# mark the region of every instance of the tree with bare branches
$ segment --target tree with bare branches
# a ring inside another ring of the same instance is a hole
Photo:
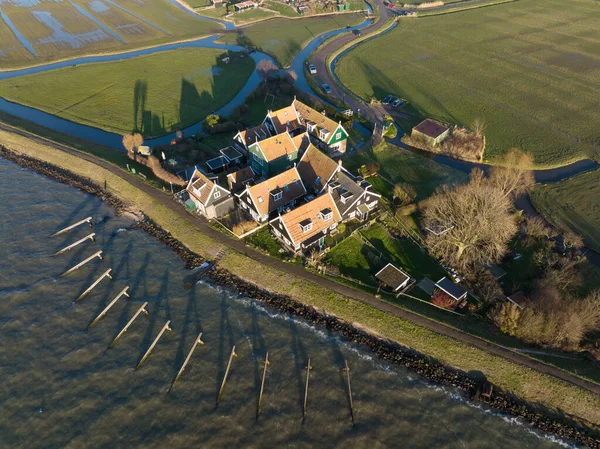
[[[143,143],[143,136],[139,133],[128,134],[124,135],[122,139],[122,143],[124,147],[127,151],[128,155],[131,159],[135,160],[138,149]]]
[[[486,126],[484,121],[480,119],[475,119],[472,125],[472,129],[475,134],[478,138],[483,138],[485,133]]]
[[[271,71],[277,70],[278,68],[274,62],[272,60],[268,59],[263,59],[257,64],[256,69],[259,74],[263,80],[264,81],[266,80]]]
[[[535,179],[531,168],[533,165],[533,158],[530,153],[524,153],[519,149],[513,148],[498,161],[499,165],[494,166],[490,169],[489,178],[492,183],[500,189],[506,197],[515,198],[529,191],[535,183]]]
[[[577,249],[575,250],[581,249],[584,245],[583,238],[579,235],[572,231],[568,231],[563,234],[563,242],[565,249]]]
[[[476,169],[472,171],[470,183],[454,187],[445,186],[436,194],[429,199],[424,209],[424,224],[428,229],[444,228],[445,232],[428,233],[427,241],[428,245],[434,254],[448,264],[462,270],[481,265],[487,265],[498,261],[507,251],[507,242],[518,232],[511,202],[502,189],[485,178],[481,170]]]

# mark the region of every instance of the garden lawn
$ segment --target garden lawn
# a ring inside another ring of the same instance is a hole
[[[417,194],[417,201],[427,198],[440,186],[444,184],[465,182],[468,178],[466,174],[460,171],[444,166],[433,161],[393,145],[384,142],[368,151],[352,154],[349,158],[344,160],[344,166],[354,172],[361,166],[372,161],[377,162],[380,166],[378,173],[383,178],[389,182],[387,188],[380,180],[374,179],[374,188],[387,196],[391,190],[393,184],[400,183],[408,183],[414,188]]]
[[[289,17],[298,17],[299,15],[295,8],[279,1],[273,0],[274,1],[268,0],[262,4],[267,8],[279,12],[282,16]]]
[[[211,49],[186,48],[115,62],[82,65],[0,81],[0,96],[8,100],[36,108],[66,119],[121,134],[137,129],[146,136],[159,136],[203,120],[207,115],[228,103],[241,89],[254,69],[254,61],[246,55],[232,54],[230,64],[222,64],[223,51]]]
[[[536,209],[547,219],[556,226],[564,230],[570,229],[584,238],[587,245],[596,251],[600,251],[600,172],[597,170],[579,175],[557,183],[537,185],[531,193],[531,199]]]
[[[348,25],[354,26],[364,22],[364,17],[359,14],[346,14],[342,15],[321,16],[298,19],[277,18],[256,24],[243,29],[245,45],[256,47],[274,57],[283,68],[290,65],[294,57],[314,38],[324,33],[334,30],[343,29]],[[237,33],[226,33],[220,41],[237,45],[241,40]]]
[[[265,10],[261,8],[253,8],[248,10],[233,14],[230,18],[236,25],[241,25],[245,24],[264,20],[275,16],[276,14],[274,12]]]
[[[567,8],[562,0],[522,0],[514,2],[450,14],[401,21],[395,29],[352,50],[339,60],[336,71],[344,84],[365,99],[393,94],[408,100],[421,117],[432,117],[448,123],[470,126],[476,118],[486,123],[487,148],[484,156],[489,162],[512,147],[520,147],[533,153],[537,167],[559,166],[584,158],[597,158],[600,139],[596,125],[600,119],[597,100],[600,96],[600,33],[594,32],[600,22],[600,9],[593,0],[570,1]]]

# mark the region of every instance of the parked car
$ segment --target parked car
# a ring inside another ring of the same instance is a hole
[[[385,105],[390,104],[394,99],[395,98],[391,95],[389,95],[384,98],[383,97],[382,104]]]
[[[396,108],[404,104],[404,100],[400,99],[395,99],[391,104],[392,107],[395,108]]]
[[[354,31],[353,29],[353,34],[358,37],[358,36],[362,36],[362,34],[363,34],[361,30],[357,29],[355,29]]]
[[[328,84],[324,83],[322,86],[323,90],[328,94],[330,94],[332,93],[332,89],[331,88]]]
[[[317,74],[317,70],[315,66],[312,64],[311,64],[308,66],[309,72],[311,75],[315,75]]]

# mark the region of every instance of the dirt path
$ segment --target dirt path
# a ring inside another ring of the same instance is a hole
[[[368,294],[337,283],[332,280],[318,276],[297,265],[288,264],[253,250],[245,245],[243,241],[227,236],[210,227],[207,222],[185,211],[183,207],[173,201],[170,195],[148,185],[139,178],[106,161],[28,132],[0,123],[0,129],[20,135],[83,159],[102,167],[154,198],[180,218],[191,224],[195,229],[227,247],[245,255],[265,265],[280,271],[289,273],[327,288],[332,291],[351,298],[437,333],[471,345],[477,348],[515,363],[541,372],[582,388],[600,396],[600,385],[576,376],[558,368],[528,357],[513,350],[498,345],[404,309],[378,299]],[[400,342],[410,347],[410,341]]]

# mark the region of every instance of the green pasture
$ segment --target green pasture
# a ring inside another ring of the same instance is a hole
[[[600,96],[600,35],[597,31],[600,15],[597,3],[591,0],[579,0],[566,3],[559,0],[520,0],[513,2],[455,13],[423,18],[401,20],[394,30],[357,47],[341,58],[337,65],[337,73],[345,85],[365,99],[378,98],[391,94],[407,99],[421,117],[432,117],[448,123],[469,126],[477,119],[485,121],[487,142],[485,157],[489,162],[512,147],[520,147],[533,153],[537,167],[559,166],[584,158],[597,158],[600,139],[597,129],[600,113],[597,100]]]
[[[162,135],[200,121],[207,115],[225,105],[241,90],[254,68],[254,62],[248,55],[232,54],[230,64],[222,64],[221,59],[224,55],[223,51],[211,49],[185,48],[121,61],[77,66],[0,81],[0,96],[8,100],[36,108],[69,120],[120,134],[137,129],[147,137]]]
[[[531,194],[532,201],[536,209],[553,224],[564,230],[570,229],[583,237],[587,245],[600,252],[600,176],[598,170],[578,175],[558,183],[537,185]]]
[[[295,19],[277,18],[255,24],[245,28],[240,32],[226,33],[220,41],[227,43],[259,48],[274,57],[283,68],[290,65],[293,59],[304,47],[309,41],[326,32],[344,28],[348,25],[353,26],[361,23],[365,18],[359,14],[345,14],[339,15],[312,17],[301,19]]]
[[[28,51],[7,25],[5,19],[0,18],[0,70],[46,63],[52,61],[92,54],[121,52],[143,47],[208,35],[215,31],[223,31],[223,26],[217,23],[198,19],[168,1],[160,0],[145,0],[141,2],[130,0],[124,0],[110,3],[103,0],[92,2],[80,0],[58,2],[43,0],[36,6],[30,6],[25,2],[2,3],[2,12],[24,38],[30,43],[37,56]]]

